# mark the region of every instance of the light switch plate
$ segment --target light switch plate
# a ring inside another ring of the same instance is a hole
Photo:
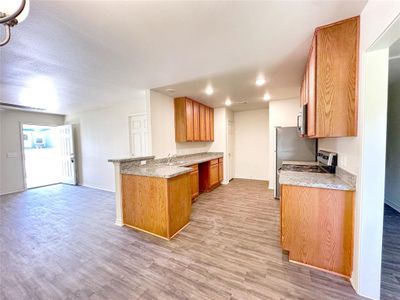
[[[17,158],[17,152],[7,152],[7,158]]]

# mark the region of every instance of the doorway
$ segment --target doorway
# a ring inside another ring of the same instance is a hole
[[[394,299],[400,296],[400,197],[400,159],[399,155],[400,151],[400,38],[389,49],[388,105],[387,114],[386,162],[385,175],[384,219],[383,226],[382,259],[381,299]]]
[[[72,129],[71,125],[65,125],[56,127],[39,125],[22,124],[22,136],[23,160],[25,180],[25,187],[29,189],[54,184],[61,183],[76,184],[75,160],[73,148]]]
[[[129,130],[130,152],[131,157],[141,157],[149,155],[149,140],[148,123],[147,114],[136,114],[129,117]]]
[[[232,180],[234,177],[234,122],[229,120],[228,123],[228,143],[227,147],[228,159],[228,181]]]

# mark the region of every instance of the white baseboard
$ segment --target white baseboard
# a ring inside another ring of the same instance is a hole
[[[389,200],[385,199],[385,204],[389,205],[389,206],[395,210],[400,213],[400,204],[394,202]]]
[[[82,183],[84,184],[79,184],[79,185],[89,188],[96,189],[100,190],[114,193],[116,191],[105,188],[97,186],[86,184]]]
[[[18,189],[20,190],[16,190],[7,192],[0,192],[0,196],[4,196],[5,195],[17,193],[23,192],[26,190],[24,189]]]

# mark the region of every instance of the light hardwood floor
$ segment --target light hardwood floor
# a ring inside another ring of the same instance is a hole
[[[389,206],[385,204],[384,217],[383,239],[382,262],[382,274],[381,295],[381,299],[400,299],[400,213]]]
[[[216,299],[360,299],[352,289],[349,282],[341,278],[305,267],[289,263],[286,255],[282,253],[279,242],[279,202],[273,199],[272,192],[268,190],[265,181],[233,180],[229,185],[219,187],[210,193],[202,194],[194,205],[191,222],[174,240],[167,241],[127,228],[122,228],[114,225],[114,201],[112,193],[81,187],[59,185],[30,190],[26,192],[2,197],[1,202],[1,235],[0,268],[1,290],[0,299]]]

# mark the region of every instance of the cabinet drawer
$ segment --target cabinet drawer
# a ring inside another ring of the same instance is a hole
[[[218,164],[219,160],[217,159],[213,159],[215,160],[211,160],[210,163],[211,165],[215,165]]]
[[[189,166],[193,169],[192,172],[198,171],[198,164],[193,165]]]

